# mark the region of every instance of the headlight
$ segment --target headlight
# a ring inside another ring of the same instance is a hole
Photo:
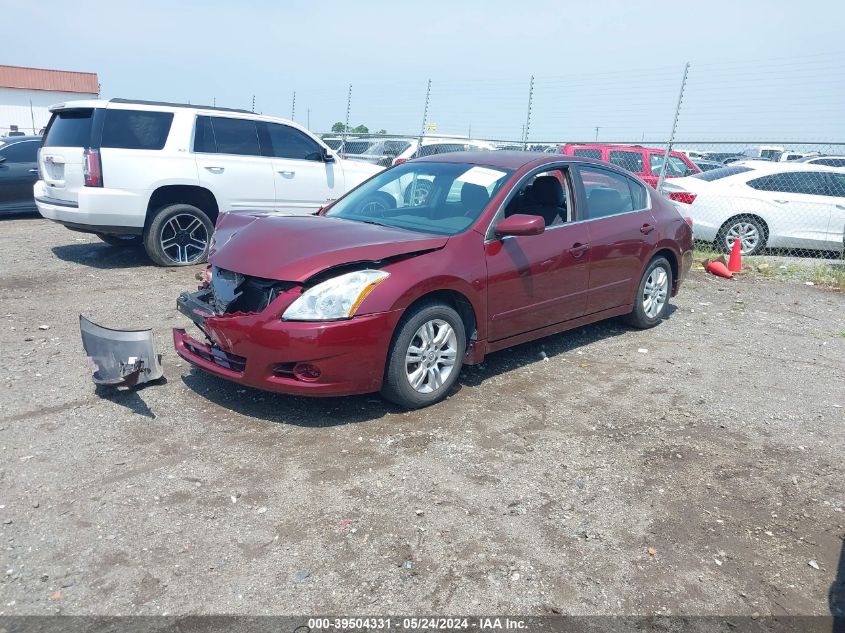
[[[288,320],[316,321],[342,319],[352,317],[361,303],[373,288],[389,276],[387,272],[376,270],[362,270],[341,275],[323,282],[307,290],[287,308],[281,318]]]

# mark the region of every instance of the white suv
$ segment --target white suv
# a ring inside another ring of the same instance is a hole
[[[94,233],[111,245],[142,243],[153,262],[165,266],[186,265],[205,261],[216,217],[227,212],[309,214],[383,169],[375,165],[341,159],[319,139],[291,121],[240,110],[117,99],[67,102],[54,107],[39,155],[40,178],[34,189],[36,204],[41,215],[73,230]]]

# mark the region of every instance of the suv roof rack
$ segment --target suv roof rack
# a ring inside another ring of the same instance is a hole
[[[241,109],[229,108],[196,104],[192,104],[152,101],[146,100],[138,100],[119,98],[113,98],[108,100],[110,103],[131,104],[156,106],[175,107],[193,108],[198,109],[241,113],[244,114],[257,114],[257,113]]]

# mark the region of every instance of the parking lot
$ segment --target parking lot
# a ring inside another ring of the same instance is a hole
[[[373,396],[320,400],[286,397],[246,389],[191,369],[173,353],[169,329],[187,322],[174,308],[178,292],[195,287],[198,267],[156,268],[140,250],[115,248],[41,219],[19,217],[0,221],[0,351],[0,516],[3,544],[0,612],[7,614],[323,613],[544,613],[830,614],[830,588],[843,564],[845,450],[845,293],[751,274],[727,282],[695,270],[677,298],[670,318],[654,330],[633,331],[612,320],[491,355],[481,366],[465,368],[458,390],[440,405],[406,413]],[[79,337],[78,314],[111,328],[153,327],[168,382],[127,393],[94,389]]]

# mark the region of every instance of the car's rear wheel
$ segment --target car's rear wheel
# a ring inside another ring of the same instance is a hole
[[[716,237],[717,248],[723,252],[730,253],[735,241],[740,240],[740,248],[742,255],[755,255],[761,252],[765,247],[767,239],[767,233],[766,228],[758,218],[748,215],[742,215],[729,219],[720,229]]]
[[[107,244],[116,247],[131,247],[140,246],[142,243],[142,237],[139,235],[120,235],[97,233],[97,237]]]
[[[388,211],[396,208],[396,201],[394,197],[388,193],[379,191],[364,201],[358,211],[363,215],[371,217],[382,217]]]
[[[647,267],[639,284],[633,310],[625,318],[626,322],[636,328],[643,329],[654,327],[664,318],[668,310],[673,278],[671,265],[665,257],[660,256],[652,260]]]
[[[404,316],[397,328],[389,351],[382,394],[387,399],[407,408],[418,408],[431,405],[445,398],[459,377],[466,348],[466,337],[463,323],[457,312],[452,308],[442,303],[427,303],[414,308]]]
[[[425,204],[433,189],[433,184],[427,180],[419,180],[406,186],[403,195],[404,201],[407,206],[421,206]]]
[[[215,227],[206,213],[193,205],[178,203],[163,207],[155,213],[144,234],[144,246],[151,259],[160,266],[184,266],[204,262],[207,258],[211,236]]]

